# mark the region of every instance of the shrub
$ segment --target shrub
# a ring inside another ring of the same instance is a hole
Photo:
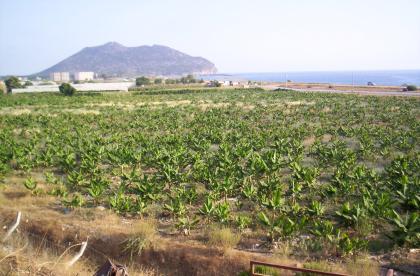
[[[417,89],[418,88],[414,85],[407,85],[407,90],[410,91],[416,91]]]
[[[5,80],[5,84],[7,88],[7,93],[12,93],[12,89],[17,88],[21,88],[22,86],[18,78],[14,76],[12,76]]]
[[[143,76],[142,77],[136,78],[136,86],[149,85],[150,83],[150,79],[147,78]]]
[[[158,78],[154,80],[154,84],[162,84],[163,82],[164,81],[160,78]]]
[[[224,249],[229,249],[234,247],[239,243],[240,239],[240,235],[237,234],[232,232],[230,228],[225,227],[223,228],[213,228],[209,230],[207,234],[208,242],[211,246],[220,247]]]
[[[59,87],[59,89],[60,93],[64,94],[66,96],[71,96],[75,94],[76,90],[74,87],[73,87],[68,83],[62,83]]]

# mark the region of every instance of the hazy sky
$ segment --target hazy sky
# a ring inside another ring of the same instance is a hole
[[[118,0],[39,0],[0,0],[0,74],[31,74],[51,66],[87,46],[97,46],[113,40],[127,46],[159,44],[171,47],[191,55],[204,57],[215,63],[220,72],[259,72],[315,70],[420,69],[420,0],[414,0],[237,0],[175,0]]]

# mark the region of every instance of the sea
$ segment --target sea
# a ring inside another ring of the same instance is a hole
[[[314,71],[300,72],[296,71],[290,72],[275,72],[253,73],[236,73],[204,75],[200,76],[202,78],[206,80],[222,80],[243,81],[245,80],[271,82],[281,82],[290,81],[294,82],[315,83],[367,85],[368,82],[378,85],[393,86],[407,85],[411,84],[420,86],[420,70],[385,70],[381,71]]]

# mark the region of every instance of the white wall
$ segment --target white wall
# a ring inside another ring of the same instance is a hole
[[[117,83],[92,83],[74,84],[70,84],[75,88],[80,91],[128,91],[128,88],[133,86],[136,84],[133,82],[119,82]],[[17,93],[38,92],[59,92],[59,85],[33,85],[26,88],[13,89],[11,93]]]

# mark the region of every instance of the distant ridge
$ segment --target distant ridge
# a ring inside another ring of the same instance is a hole
[[[129,47],[124,46],[116,42],[110,42],[103,45],[92,47],[87,47],[49,68],[33,75],[40,76],[47,76],[53,72],[68,72],[73,73],[79,71],[92,71],[100,75],[130,77],[145,75],[151,76],[156,75],[173,75],[196,74],[209,74],[217,72],[215,65],[211,62],[204,58],[191,56],[166,46],[158,45],[147,46]]]

